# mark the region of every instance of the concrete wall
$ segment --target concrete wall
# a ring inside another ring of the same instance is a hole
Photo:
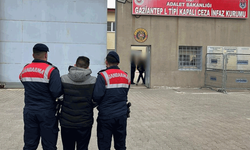
[[[29,63],[33,60],[32,55],[32,48],[35,43],[45,43],[50,49],[48,61],[59,68],[61,75],[67,73],[68,65],[74,65],[76,58],[80,55],[84,55],[89,57],[91,61],[91,68],[94,76],[101,69],[105,67],[103,60],[106,54],[107,31],[107,1],[99,0],[1,0],[0,3],[0,82],[19,82],[18,76],[25,64]]]
[[[111,22],[115,22],[115,12],[108,12],[107,15],[107,21]],[[115,10],[114,9],[114,11],[115,11]]]
[[[225,19],[203,18],[179,17],[168,17],[146,16],[142,16],[138,18],[132,15],[132,7],[131,3],[122,4],[118,3],[116,11],[117,11],[117,51],[121,57],[121,68],[128,72],[130,71],[130,64],[129,59],[130,55],[131,45],[151,45],[151,86],[168,86],[173,87],[177,86],[186,87],[200,87],[204,85],[204,80],[205,58],[207,46],[250,46],[250,19]],[[202,54],[203,54],[202,59],[203,62],[202,67],[202,71],[178,71],[178,46],[202,46],[203,49]],[[136,42],[133,36],[134,33],[137,28],[145,28],[148,32],[148,40],[143,43]]]
[[[115,50],[115,32],[108,32],[107,35],[107,49],[110,49]]]

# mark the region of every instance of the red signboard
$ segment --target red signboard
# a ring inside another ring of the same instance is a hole
[[[235,18],[248,18],[248,0],[133,0],[132,10],[132,14],[135,15],[148,15],[169,16],[181,16],[198,17],[202,17]]]

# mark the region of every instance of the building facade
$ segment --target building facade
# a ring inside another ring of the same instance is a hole
[[[241,18],[223,18],[212,16],[208,17],[202,16],[192,16],[192,14],[201,15],[201,11],[197,9],[196,11],[191,12],[191,8],[189,14],[183,15],[183,12],[178,11],[183,16],[178,15],[174,15],[174,11],[170,7],[165,9],[158,8],[146,9],[146,4],[142,4],[141,7],[135,8],[132,4],[146,2],[149,0],[133,0],[132,3],[117,3],[116,12],[117,10],[117,51],[121,57],[121,68],[130,73],[130,65],[131,47],[147,47],[150,49],[148,59],[148,66],[149,71],[147,74],[149,82],[149,87],[161,86],[176,87],[202,87],[204,83],[205,63],[208,46],[229,46],[250,47],[250,38],[248,38],[250,34],[250,20],[245,16]],[[235,0],[235,8],[244,10],[244,12],[236,12],[238,16],[248,14],[243,14],[248,12],[248,1],[244,1],[245,3]],[[180,5],[188,5],[186,1],[182,3],[165,3],[164,6],[169,5],[172,7],[180,7]],[[138,42],[137,39],[141,31],[144,35],[142,40]],[[172,15],[163,15],[171,12]],[[212,15],[216,15],[212,12],[208,12]],[[133,11],[139,14],[132,14]],[[144,8],[149,11],[144,12]]]
[[[111,51],[115,51],[115,31],[116,27],[115,24],[116,26],[115,19],[115,8],[108,8],[107,13],[107,52]]]

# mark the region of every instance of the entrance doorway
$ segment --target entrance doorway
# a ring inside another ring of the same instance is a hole
[[[140,87],[145,87],[150,88],[151,86],[150,82],[151,70],[150,72],[151,64],[151,46],[131,46],[131,83],[134,83],[135,86]]]

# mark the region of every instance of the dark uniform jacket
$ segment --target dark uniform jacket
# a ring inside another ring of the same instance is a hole
[[[24,86],[25,90],[25,105],[24,110],[30,110],[39,111],[43,109],[50,110],[55,110],[56,106],[56,101],[55,103],[56,98],[60,96],[62,93],[62,88],[61,81],[59,73],[59,70],[51,64],[49,62],[41,60],[35,60],[30,64],[26,65],[20,74],[19,78]]]
[[[127,104],[126,106],[127,100],[127,95],[129,90],[130,82],[130,81],[127,74],[121,70],[120,70],[118,66],[112,66],[103,71],[99,72],[95,86],[93,96],[93,100],[98,103],[98,108],[99,112],[98,117],[100,119],[111,119],[122,116],[127,114]]]
[[[63,92],[64,94],[63,99],[63,103],[60,118],[60,123],[62,127],[69,128],[74,128],[91,127],[93,123],[93,110],[92,95],[96,78],[91,76],[92,71],[90,69],[86,69],[75,67],[69,67],[69,72],[67,75],[63,75],[61,78],[63,86]]]

